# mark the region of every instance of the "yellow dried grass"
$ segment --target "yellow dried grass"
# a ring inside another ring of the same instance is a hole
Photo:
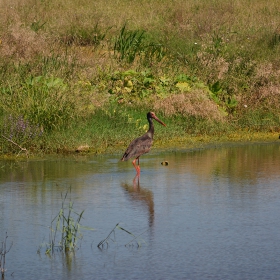
[[[225,120],[225,112],[221,111],[216,103],[209,99],[208,94],[205,90],[201,89],[195,89],[190,92],[177,94],[173,94],[164,99],[156,100],[154,106],[156,111],[161,111],[167,116],[181,115],[186,116],[194,116],[199,117],[210,120],[221,121]]]

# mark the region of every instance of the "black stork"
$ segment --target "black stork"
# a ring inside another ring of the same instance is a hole
[[[149,152],[151,148],[153,141],[154,129],[153,120],[151,119],[155,119],[158,122],[164,126],[166,126],[155,114],[154,112],[149,112],[148,114],[147,112],[147,117],[149,124],[149,128],[147,132],[143,135],[133,140],[128,147],[125,152],[121,159],[121,161],[126,161],[131,158],[133,158],[132,164],[136,170],[137,174],[136,176],[140,176],[140,171],[139,158],[141,155]],[[138,161],[138,166],[136,163],[137,159]]]

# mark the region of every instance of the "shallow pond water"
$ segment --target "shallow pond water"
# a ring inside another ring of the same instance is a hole
[[[135,170],[130,162],[119,162],[120,156],[102,156],[98,157],[78,156],[21,161],[0,161],[0,242],[8,234],[7,244],[14,243],[6,258],[6,267],[5,279],[182,279],[280,279],[280,145],[276,143],[220,146],[190,151],[175,150],[171,151],[153,152],[140,158],[141,170],[140,180],[134,180]],[[83,238],[74,254],[65,254],[56,251],[51,257],[45,254],[44,245],[37,251],[49,239],[49,226],[61,207],[62,197],[68,191],[77,213],[85,210],[81,223],[96,230],[82,230]],[[117,223],[123,228],[140,237],[134,242],[133,237],[122,230],[116,230],[109,243],[101,248],[97,247],[98,243],[104,240]],[[161,165],[162,161],[169,161],[167,166]]]

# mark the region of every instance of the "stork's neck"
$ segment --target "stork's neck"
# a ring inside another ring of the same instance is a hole
[[[153,139],[154,131],[154,125],[152,119],[153,118],[148,118],[149,126],[149,131],[148,129],[147,133],[149,136],[149,137]]]

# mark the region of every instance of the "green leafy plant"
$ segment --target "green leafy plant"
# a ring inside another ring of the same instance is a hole
[[[218,105],[219,105],[221,109],[225,111],[225,112],[232,113],[238,104],[237,100],[236,99],[233,95],[228,94],[226,90],[223,89],[221,83],[218,81],[209,86],[210,94],[211,99]]]
[[[173,93],[189,92],[193,88],[197,88],[206,87],[203,83],[199,82],[195,76],[191,76],[184,74],[179,74],[174,77],[169,77],[164,75],[158,76],[150,70],[142,71],[127,70],[123,72],[115,72],[111,77],[111,84],[109,87],[109,92],[113,100],[116,100],[120,103],[127,103],[131,104],[136,103],[140,101],[144,101],[149,102],[153,97],[157,97],[164,98]]]

